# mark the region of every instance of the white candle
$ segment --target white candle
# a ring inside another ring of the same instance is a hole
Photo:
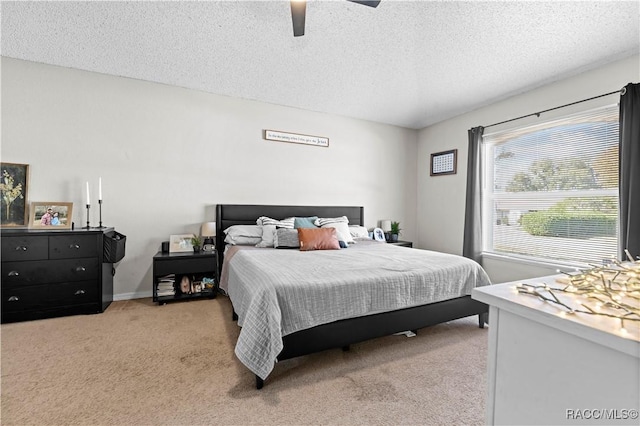
[[[101,177],[99,177],[99,191],[98,198],[100,202],[102,199],[102,186]]]
[[[89,187],[89,183],[87,180],[86,185],[86,204],[89,205],[90,205],[90,198]]]

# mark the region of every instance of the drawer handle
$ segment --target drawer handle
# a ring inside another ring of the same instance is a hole
[[[71,249],[80,249],[80,246],[77,244],[70,244],[69,247]]]
[[[19,301],[19,297],[15,296],[12,296],[8,298],[9,303],[10,302],[14,302]]]
[[[78,272],[85,272],[86,270],[86,268],[82,266],[79,266],[75,268],[75,271]]]
[[[15,249],[15,251],[27,251],[28,249],[28,247],[26,246],[17,246]]]
[[[15,277],[19,276],[19,272],[17,271],[10,271],[8,274],[9,277]]]
[[[75,295],[81,295],[85,294],[85,291],[81,289],[79,291],[78,289],[75,293]]]

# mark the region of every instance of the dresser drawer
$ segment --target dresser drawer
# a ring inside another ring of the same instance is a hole
[[[56,282],[73,281],[94,280],[99,277],[99,266],[97,258],[83,258],[81,259],[70,259],[50,261],[55,270],[54,278]]]
[[[178,259],[176,258],[167,258],[170,260],[159,260],[154,263],[154,275],[179,274],[190,274],[203,273],[215,271],[216,267],[216,260],[214,256],[206,257],[187,257]]]
[[[65,283],[54,285],[42,285],[18,287],[10,289],[6,289],[2,291],[2,303],[1,307],[3,312],[19,312],[33,310],[44,310],[76,305],[97,304],[98,289],[95,281],[80,281],[82,282]]]
[[[48,293],[47,298],[49,303],[53,306],[66,306],[80,304],[97,303],[98,289],[96,281],[82,281],[78,282],[65,283],[48,286]]]
[[[3,236],[1,241],[2,257],[2,261],[13,261],[34,260],[47,259],[49,252],[47,236],[25,236],[5,237]]]
[[[49,242],[49,259],[81,258],[98,256],[98,237],[94,235],[67,235],[63,236],[50,237]]]
[[[98,278],[98,270],[99,266],[97,258],[83,258],[81,259],[44,260],[29,262],[2,262],[2,278],[1,282],[3,290],[8,287],[12,287],[24,285],[89,280]]]
[[[6,287],[12,287],[27,284],[35,284],[46,283],[54,279],[54,271],[52,271],[51,262],[47,260],[39,260],[28,262],[2,262],[2,277],[1,282],[3,292]]]
[[[36,286],[27,286],[8,289],[3,288],[1,294],[2,302],[1,306],[3,314],[6,312],[17,312],[35,309],[40,309],[47,306],[47,298],[48,286],[44,285],[40,285]]]

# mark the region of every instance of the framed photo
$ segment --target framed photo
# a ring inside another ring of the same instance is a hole
[[[73,203],[65,202],[32,202],[30,205],[29,224],[29,228],[42,229],[71,229],[72,221]]]
[[[0,226],[5,227],[26,227],[28,224],[28,208],[27,195],[29,176],[29,165],[25,164],[7,163],[2,162],[0,165],[0,195],[1,207]]]
[[[382,242],[386,241],[385,235],[382,229],[380,228],[375,228],[373,231],[373,239],[377,241],[382,241]]]
[[[177,235],[170,235],[169,253],[189,252],[193,252],[193,246],[191,240],[194,236],[194,234],[181,234]]]
[[[452,149],[454,150],[445,151],[431,154],[431,160],[430,175],[435,176],[452,174],[456,174],[457,170],[457,149]]]

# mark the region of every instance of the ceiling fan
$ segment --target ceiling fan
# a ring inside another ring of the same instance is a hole
[[[306,5],[306,0],[290,0],[294,35],[296,37],[304,35],[305,27]],[[347,0],[349,1],[360,4],[375,8],[377,7],[381,0],[374,1],[364,0]]]

